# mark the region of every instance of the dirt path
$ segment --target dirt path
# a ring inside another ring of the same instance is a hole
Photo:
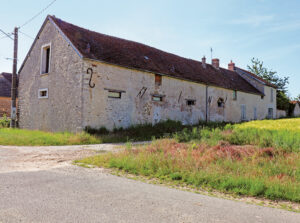
[[[115,151],[119,150],[123,144],[101,144],[99,145],[90,145],[68,146],[27,147],[18,146],[0,146],[0,173],[8,172],[25,171],[31,171],[44,170],[66,166],[71,165],[72,161],[81,158],[87,157],[95,154],[100,152]]]

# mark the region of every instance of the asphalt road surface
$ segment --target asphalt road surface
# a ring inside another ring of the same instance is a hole
[[[156,222],[160,223],[165,222],[228,222],[232,223],[253,222],[287,223],[300,222],[300,214],[273,208],[264,207],[187,192],[156,185],[149,184],[111,175],[104,169],[87,169],[71,165],[72,159],[93,154],[93,146],[87,147],[58,147],[48,148],[0,147],[0,222],[6,223],[15,222],[60,222],[99,222],[103,223],[124,222],[136,223]],[[112,150],[116,148],[114,145],[96,146],[96,150]]]

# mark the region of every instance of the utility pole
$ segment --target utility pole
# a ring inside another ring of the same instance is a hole
[[[13,62],[13,71],[12,75],[11,94],[11,121],[10,126],[11,128],[15,128],[16,126],[16,112],[16,103],[17,85],[17,67],[18,49],[18,27],[15,27],[14,32],[14,43]]]

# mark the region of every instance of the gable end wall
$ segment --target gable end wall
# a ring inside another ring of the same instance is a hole
[[[19,120],[19,124],[20,128],[35,129],[50,131],[72,131],[81,130],[82,122],[82,85],[83,81],[82,67],[83,63],[82,60],[74,50],[65,40],[52,23],[48,21],[44,27],[32,50],[19,75],[19,107],[20,111]],[[51,52],[50,73],[46,75],[40,75],[41,53],[41,47],[51,42]],[[49,99],[38,99],[38,90],[48,88]]]

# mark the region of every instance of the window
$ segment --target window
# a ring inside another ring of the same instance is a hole
[[[246,105],[241,105],[241,119],[242,121],[246,120]]]
[[[273,93],[273,89],[271,87],[271,102],[273,102],[273,95],[274,97]]]
[[[224,107],[225,103],[223,98],[219,98],[217,102],[219,108],[220,107]]]
[[[187,100],[186,102],[187,106],[194,106],[196,102],[196,100]]]
[[[257,120],[257,109],[258,108],[254,107],[254,120]]]
[[[120,100],[121,96],[121,92],[109,91],[108,92],[108,97],[111,98],[119,98]]]
[[[261,95],[261,99],[263,100],[264,99],[264,95]]]
[[[38,94],[38,98],[41,98],[39,99],[44,98],[48,98],[48,89],[39,89]]]
[[[155,74],[155,86],[161,86],[162,82],[162,76],[157,74]]]
[[[114,98],[121,99],[122,93],[126,93],[126,91],[121,90],[109,89],[105,88],[103,89],[108,91],[108,98]]]
[[[42,46],[41,64],[41,74],[48,74],[50,71],[50,65],[51,49],[51,45],[49,44]]]
[[[233,100],[237,100],[237,91],[235,89],[233,92]]]
[[[273,108],[268,108],[268,117],[269,119],[273,119]]]
[[[154,101],[160,102],[163,101],[163,97],[161,96],[157,96],[153,95],[152,98],[153,102]]]

